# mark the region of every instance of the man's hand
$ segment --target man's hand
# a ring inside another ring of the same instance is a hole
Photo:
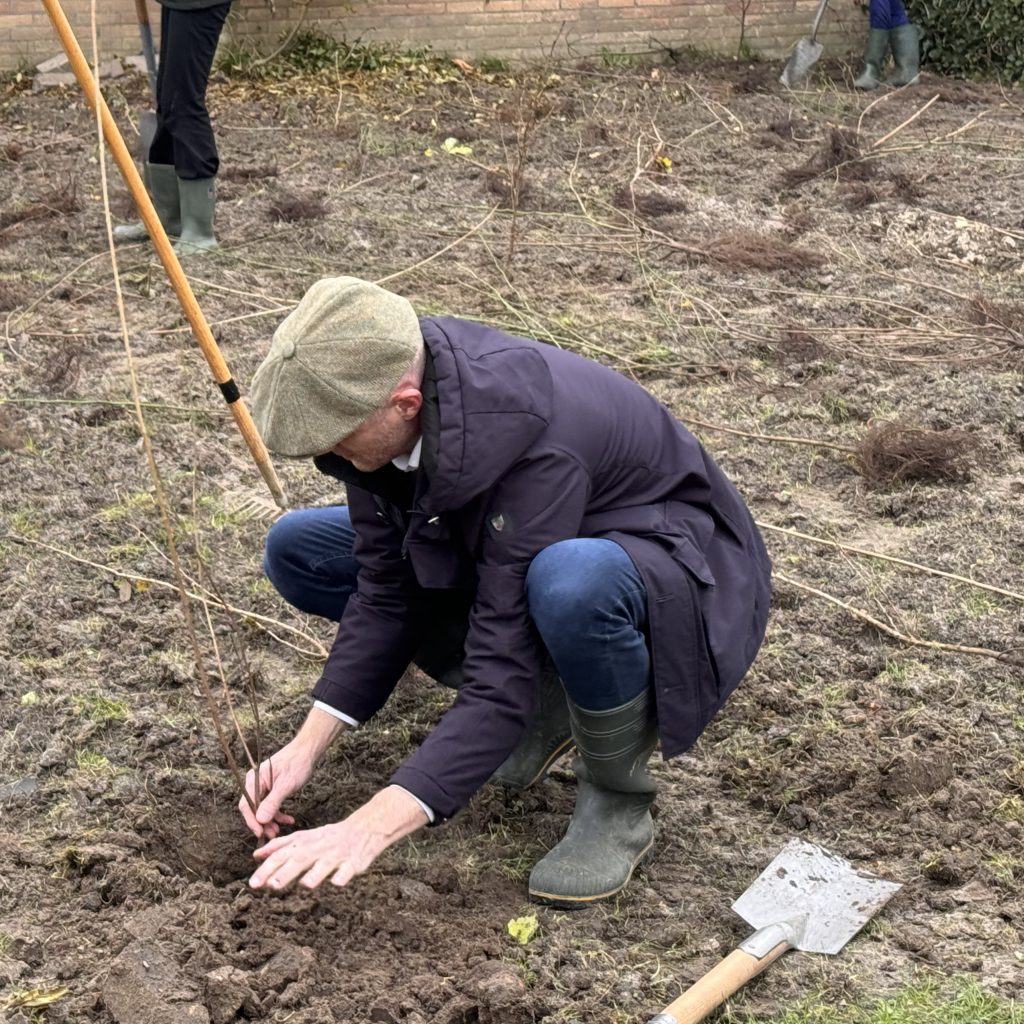
[[[294,817],[280,810],[283,801],[307,782],[315,766],[308,753],[289,744],[259,766],[259,794],[261,798],[254,813],[249,801],[244,795],[239,802],[239,809],[248,827],[258,837],[274,838],[279,834],[282,825],[294,825]],[[245,791],[256,803],[255,770],[249,770],[245,782]]]
[[[282,803],[307,782],[319,758],[334,737],[344,726],[340,720],[321,710],[314,708],[292,741],[259,766],[259,791],[257,795],[255,770],[249,770],[245,782],[245,793],[239,802],[239,809],[249,829],[258,837],[274,838],[279,835],[282,825],[294,825],[294,818],[280,810]],[[255,814],[249,800],[256,804],[258,799]]]
[[[255,858],[264,862],[249,879],[253,889],[267,885],[273,889],[282,889],[298,878],[302,885],[312,890],[328,878],[334,886],[344,886],[355,876],[366,871],[381,852],[401,838],[426,824],[426,816],[417,801],[404,790],[392,786],[380,792],[343,821],[318,828],[278,837],[254,852]]]

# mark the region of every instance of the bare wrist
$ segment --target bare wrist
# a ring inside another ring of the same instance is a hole
[[[305,759],[312,765],[316,763],[337,735],[346,729],[347,725],[341,720],[317,708],[313,708],[293,740],[288,745],[295,754]]]

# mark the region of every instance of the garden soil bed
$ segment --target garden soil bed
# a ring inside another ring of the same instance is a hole
[[[401,843],[345,891],[249,892],[252,844],[235,809],[238,796],[200,691],[134,416],[107,245],[94,122],[75,89],[32,94],[24,81],[0,89],[0,815],[0,997],[66,986],[45,1019],[103,1024],[366,1021],[411,1024],[644,1021],[744,936],[729,906],[791,835],[818,842],[905,887],[839,958],[789,955],[732,1003],[733,1019],[770,1019],[807,995],[832,1005],[869,1002],[919,978],[969,976],[1004,1000],[1024,998],[1024,711],[1021,700],[1024,459],[1024,229],[1020,201],[1024,134],[1021,92],[931,78],[880,101],[848,92],[842,67],[827,69],[805,92],[783,94],[774,65],[580,66],[486,73],[405,61],[374,73],[255,82],[216,76],[209,95],[222,156],[217,255],[185,262],[193,286],[243,393],[278,322],[315,279],[340,273],[385,280],[423,310],[480,319],[580,351],[638,379],[691,425],[739,486],[762,523],[815,538],[765,530],[779,578],[767,639],[754,669],[692,752],[654,768],[660,784],[655,853],[620,900],[575,914],[530,906],[525,891],[530,864],[559,838],[574,798],[570,764],[521,797],[487,787],[455,821]],[[285,742],[304,715],[330,625],[291,614],[260,575],[269,501],[148,245],[118,251],[130,342],[152,438],[193,592],[219,592],[240,614],[211,609],[212,630],[248,736],[254,733],[243,690],[255,686],[265,749]],[[336,820],[369,796],[427,733],[451,697],[414,670],[376,721],[339,742],[292,808],[306,824]],[[344,494],[304,462],[277,464],[294,504],[340,502]],[[128,138],[146,99],[141,78],[111,83],[108,99]],[[879,449],[881,423],[914,428],[928,450]],[[985,582],[1003,593],[836,547],[835,542]],[[536,912],[540,930],[525,946],[509,936],[508,921]],[[131,214],[126,189],[108,165],[115,217]],[[210,629],[194,603],[204,659],[217,670]]]

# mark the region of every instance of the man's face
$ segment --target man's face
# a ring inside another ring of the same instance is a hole
[[[398,406],[392,404],[377,410],[353,432],[344,438],[331,451],[348,460],[360,471],[371,472],[385,466],[395,458],[411,452],[419,435],[418,417],[411,419],[405,417]]]

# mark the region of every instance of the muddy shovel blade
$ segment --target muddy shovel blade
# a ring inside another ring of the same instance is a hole
[[[150,150],[158,129],[158,119],[155,111],[145,111],[140,115],[139,127],[138,158],[144,163],[150,162]]]
[[[780,82],[788,88],[793,88],[805,78],[820,57],[823,51],[823,44],[814,41],[804,36],[798,41],[780,78]]]
[[[757,931],[647,1024],[696,1024],[789,949],[836,954],[899,889],[900,885],[854,869],[848,861],[812,844],[795,839],[790,841],[755,881],[733,904],[733,910]]]
[[[823,45],[817,42],[818,31],[830,0],[820,0],[811,28],[810,36],[801,38],[797,43],[791,56],[780,78],[780,82],[788,88],[793,88],[803,80],[820,57],[823,51]]]

